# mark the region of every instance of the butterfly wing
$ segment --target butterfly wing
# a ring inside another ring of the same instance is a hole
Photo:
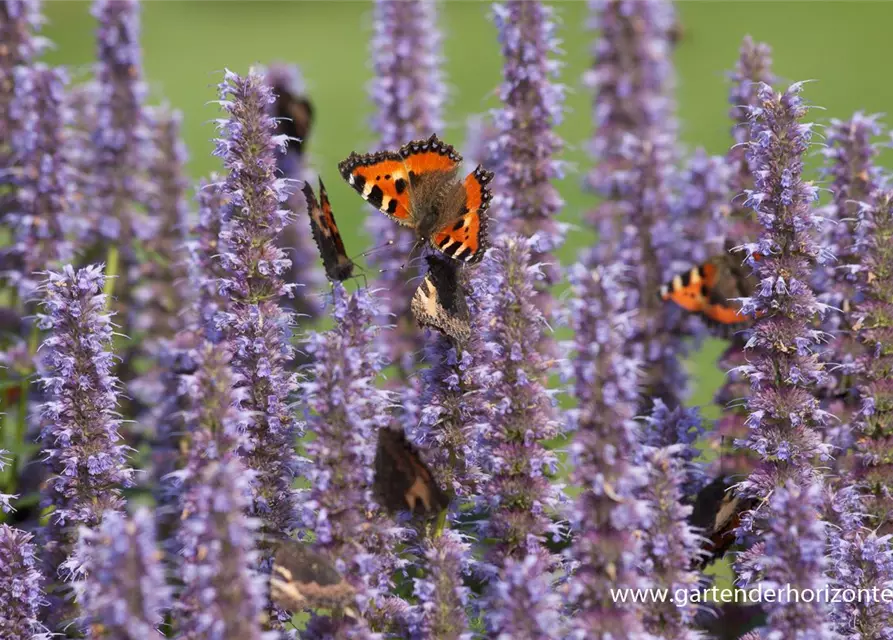
[[[293,540],[288,540],[279,543],[274,554],[273,566],[270,578],[270,594],[273,601],[284,609],[291,611],[319,608],[335,609],[344,607],[352,603],[356,593],[354,588],[346,582],[327,558],[311,549],[303,543]]]
[[[342,238],[338,229],[324,185],[320,177],[319,182],[320,198],[318,202],[310,184],[305,182],[302,192],[305,196],[313,236],[321,255],[327,276],[331,281],[342,281],[352,276],[353,264],[346,253]]]
[[[464,196],[464,203],[457,218],[453,218],[443,227],[434,233],[431,239],[432,245],[446,255],[456,260],[472,263],[479,262],[487,248],[487,212],[492,195],[487,185],[493,180],[493,173],[479,166],[467,176],[463,184]]]
[[[469,312],[463,288],[459,281],[458,264],[435,255],[428,255],[427,259],[429,267],[428,273],[414,294],[411,304],[411,309],[419,325],[432,327],[459,342],[466,342],[470,336]]]
[[[426,140],[417,140],[404,145],[398,152],[388,151],[362,155],[354,153],[339,164],[339,170],[344,179],[367,201],[396,222],[405,226],[416,227],[418,222],[413,215],[411,200],[411,188],[422,179],[438,173],[448,173],[455,170],[462,158],[454,148],[438,139],[435,134]]]
[[[689,521],[692,526],[702,530],[706,539],[702,548],[703,554],[700,559],[701,569],[714,560],[722,557],[735,542],[736,538],[735,531],[739,525],[742,514],[755,506],[756,500],[742,497],[730,490],[731,485],[727,476],[720,476],[701,490],[697,495]]]
[[[312,104],[307,97],[293,94],[286,88],[282,86],[277,86],[272,89],[276,95],[273,112],[277,122],[277,133],[286,135],[290,138],[288,146],[289,152],[302,153],[304,143],[309,135],[313,120],[313,109]]]
[[[437,484],[430,471],[421,458],[418,451],[407,439],[403,431],[386,428],[380,428],[375,463],[374,491],[378,502],[391,513],[407,510],[421,515],[433,515],[448,507],[449,500]]]

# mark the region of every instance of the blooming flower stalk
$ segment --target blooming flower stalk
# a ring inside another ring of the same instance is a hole
[[[680,177],[680,191],[679,204],[681,208],[680,221],[684,221],[679,230],[691,252],[687,257],[688,266],[704,264],[708,260],[725,251],[725,242],[732,197],[731,185],[732,171],[727,159],[722,156],[711,156],[702,148],[697,148],[688,160]]]
[[[412,140],[429,137],[433,133],[442,133],[444,126],[443,117],[446,89],[441,70],[441,35],[437,23],[437,12],[434,0],[376,0],[373,11],[374,36],[370,45],[374,77],[370,84],[370,91],[375,110],[371,126],[380,136],[375,146],[377,150],[396,149]],[[408,259],[415,240],[412,230],[399,226],[376,211],[368,217],[367,232],[381,248],[370,255],[370,260],[383,271],[378,278],[379,286],[386,291],[381,312],[392,314],[397,324],[396,331],[382,334],[388,357],[406,377],[413,368],[416,354],[424,347],[410,313],[410,303],[415,287],[413,276],[417,269],[401,269]]]
[[[619,605],[612,600],[609,590],[620,588],[646,588],[650,585],[639,572],[644,556],[644,546],[635,530],[648,530],[652,519],[650,505],[638,496],[648,479],[646,471],[635,462],[639,448],[638,426],[634,419],[639,381],[638,364],[624,355],[623,348],[633,329],[625,301],[626,290],[621,280],[622,272],[616,265],[590,269],[579,263],[572,267],[569,274],[572,290],[569,321],[575,335],[570,347],[574,353],[568,364],[575,379],[573,390],[579,406],[570,413],[577,430],[570,448],[573,464],[571,482],[582,489],[569,515],[574,534],[569,556],[577,565],[568,593],[569,603],[575,611],[572,638],[594,638],[606,640],[622,637],[637,640],[648,638],[644,626],[644,605]]]
[[[503,58],[503,82],[500,88],[501,107],[493,112],[493,120],[498,133],[493,150],[500,169],[494,188],[493,217],[500,227],[490,230],[494,237],[502,233],[513,233],[536,239],[534,261],[544,264],[545,278],[537,285],[539,309],[549,314],[549,296],[544,289],[559,279],[559,266],[555,256],[549,255],[563,243],[564,229],[556,218],[564,203],[552,181],[563,176],[560,164],[554,157],[562,150],[562,143],[554,129],[562,120],[564,88],[554,81],[562,65],[552,56],[559,51],[552,8],[537,1],[512,0],[492,7],[494,20],[498,29]]]
[[[304,524],[315,536],[315,548],[335,560],[347,579],[358,589],[360,607],[366,609],[377,597],[377,590],[391,587],[390,578],[383,570],[382,556],[387,555],[394,541],[388,541],[387,527],[375,513],[371,494],[377,432],[389,426],[391,401],[388,392],[376,388],[375,381],[386,363],[375,344],[379,329],[372,323],[377,311],[371,294],[364,288],[349,296],[341,284],[334,287],[334,329],[324,333],[313,333],[308,337],[305,348],[312,361],[309,379],[301,385],[308,414],[308,425],[316,438],[306,445],[308,456],[313,462],[308,469],[307,477],[311,486],[308,499],[304,504]]]
[[[5,250],[10,266],[14,267],[7,275],[17,288],[20,299],[27,300],[33,297],[40,282],[39,272],[49,268],[57,268],[72,259],[75,248],[70,241],[71,227],[80,215],[74,191],[72,169],[63,153],[68,139],[64,130],[68,117],[63,102],[67,77],[63,71],[38,64],[31,67],[19,66],[15,74],[16,93],[9,109],[16,116],[17,126],[10,137],[17,157],[15,165],[16,198],[6,220],[14,228],[12,244]]]
[[[276,154],[282,152],[283,139],[272,135],[274,123],[265,110],[273,97],[261,76],[253,72],[243,77],[228,71],[219,87],[221,105],[227,117],[219,122],[220,137],[216,141],[215,155],[221,158],[228,173],[223,184],[222,228],[220,233],[219,264],[222,271],[217,292],[228,302],[215,316],[215,324],[226,339],[233,354],[231,366],[247,390],[238,407],[245,412],[242,427],[249,439],[243,452],[246,465],[257,474],[252,512],[263,519],[269,532],[288,533],[297,523],[298,494],[291,484],[299,472],[300,461],[295,448],[304,426],[295,419],[289,396],[297,390],[297,377],[287,369],[295,353],[290,343],[292,318],[277,302],[294,287],[282,280],[291,263],[274,241],[289,219],[289,212],[279,208],[287,196],[284,180],[276,178]]]
[[[856,439],[855,452],[857,457],[856,476],[866,488],[866,510],[874,517],[871,528],[880,528],[882,533],[893,533],[893,494],[891,490],[893,474],[893,450],[889,437],[893,429],[893,383],[890,372],[893,368],[893,267],[893,191],[884,190],[874,193],[874,204],[863,206],[859,214],[856,253],[860,258],[858,273],[858,285],[861,298],[851,315],[858,337],[865,349],[859,360],[859,374],[857,378],[857,390],[860,406],[853,422]]]
[[[44,604],[41,589],[41,576],[37,566],[32,534],[11,527],[5,524],[0,524],[0,638],[27,638],[31,640],[48,640],[51,636],[40,622],[40,608]]]
[[[749,162],[755,173],[755,188],[747,194],[763,230],[758,242],[748,245],[748,259],[761,281],[753,296],[744,302],[742,314],[758,316],[747,348],[754,353],[740,370],[751,383],[752,394],[748,402],[749,415],[747,423],[750,432],[744,444],[762,457],[763,463],[742,485],[745,495],[764,498],[790,479],[800,486],[807,486],[816,480],[815,461],[829,453],[818,432],[828,420],[828,414],[821,408],[811,388],[826,376],[815,352],[822,335],[810,325],[823,310],[810,288],[809,283],[819,250],[812,233],[819,223],[812,206],[817,194],[815,187],[802,178],[803,158],[811,138],[811,125],[800,122],[807,110],[800,96],[801,84],[795,84],[782,93],[775,93],[765,84],[758,92],[758,106],[753,109]]]
[[[666,589],[671,593],[698,591],[702,586],[704,581],[699,572],[691,569],[700,552],[702,542],[701,533],[693,529],[688,521],[693,508],[686,500],[683,483],[687,475],[684,445],[677,444],[648,451],[646,457],[650,479],[640,496],[651,506],[653,517],[652,524],[645,539],[646,572],[656,587]],[[657,636],[682,640],[694,640],[705,637],[703,633],[694,630],[697,606],[690,603],[685,607],[677,603],[656,603],[648,609],[645,619],[646,629]]]
[[[425,541],[422,546],[423,564],[426,570],[423,577],[414,578],[414,591],[418,604],[410,635],[413,640],[421,640],[427,638],[442,638],[450,640],[470,640],[471,635],[466,608],[469,598],[469,588],[463,585],[462,579],[471,560],[469,545],[465,543],[457,532],[446,529],[442,534]]]
[[[106,297],[102,293],[105,279],[100,266],[90,266],[76,271],[69,265],[60,272],[50,272],[44,287],[43,311],[39,316],[39,326],[49,332],[41,348],[39,371],[47,401],[40,407],[41,435],[44,458],[50,476],[45,485],[42,506],[55,508],[50,515],[48,553],[52,565],[62,561],[71,550],[77,525],[93,528],[99,525],[105,513],[124,510],[122,489],[131,486],[133,471],[127,465],[126,449],[118,432],[120,420],[117,410],[118,381],[112,374],[113,357],[111,350],[113,327],[105,308]]]
[[[105,514],[101,525],[96,531],[84,530],[79,545],[83,576],[75,585],[76,598],[82,608],[88,638],[113,638],[125,640],[159,639],[164,637],[158,630],[163,614],[170,606],[170,592],[165,581],[159,553],[156,547],[152,512],[142,508],[129,518],[122,513],[112,512]]]
[[[534,554],[530,554],[519,560],[507,558],[499,580],[494,585],[488,602],[487,623],[491,636],[500,640],[511,640],[519,638],[537,638],[542,640],[561,638],[562,622],[559,612],[561,608],[561,599],[553,588],[549,573],[549,561]]]
[[[153,223],[145,217],[145,208],[150,197],[150,187],[147,176],[153,152],[149,123],[143,105],[147,92],[142,71],[142,55],[139,43],[140,9],[137,0],[96,0],[92,11],[99,24],[97,35],[98,50],[95,76],[97,97],[95,127],[92,132],[92,179],[87,195],[91,203],[93,233],[95,237],[122,247],[124,266],[136,263],[130,252],[129,244],[135,237],[145,241],[157,231]]]
[[[553,526],[551,516],[557,509],[558,494],[550,479],[557,466],[557,459],[544,443],[560,434],[551,396],[543,384],[555,362],[544,357],[536,348],[547,325],[534,303],[534,282],[541,274],[538,265],[531,265],[531,241],[515,236],[505,236],[496,241],[475,277],[475,296],[481,306],[479,324],[484,330],[477,375],[483,381],[488,412],[481,433],[486,454],[482,459],[488,476],[482,505],[490,509],[485,536],[500,541],[491,548],[490,562],[499,567],[509,555],[521,560],[525,554],[539,554],[545,537]]]
[[[198,219],[196,224],[190,231],[188,245],[190,278],[195,282],[198,292],[194,303],[197,308],[191,315],[197,323],[197,327],[207,340],[217,344],[222,338],[213,318],[225,303],[218,292],[219,281],[223,276],[223,271],[217,259],[219,248],[219,238],[222,225],[222,209],[228,199],[219,175],[213,172],[208,178],[199,181],[196,191],[196,197],[198,208]]]

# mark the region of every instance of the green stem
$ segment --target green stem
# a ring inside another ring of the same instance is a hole
[[[447,514],[448,509],[443,509],[438,515],[433,534],[433,538],[437,538],[441,536],[445,527]]]
[[[104,292],[106,299],[106,309],[110,308],[119,264],[119,251],[117,245],[111,244],[108,249],[106,262]]]

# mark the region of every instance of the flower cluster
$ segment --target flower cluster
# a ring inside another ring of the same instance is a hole
[[[536,238],[536,262],[545,263],[544,270],[547,276],[537,287],[541,290],[560,279],[559,265],[551,254],[563,242],[564,228],[555,218],[564,204],[552,181],[562,176],[561,166],[554,156],[560,152],[563,144],[554,129],[562,120],[564,88],[553,81],[560,68],[558,60],[551,56],[557,52],[559,41],[556,36],[553,9],[537,1],[513,0],[504,4],[495,4],[493,10],[504,61],[500,98],[504,106],[493,113],[493,121],[498,134],[493,143],[496,166],[488,168],[499,169],[494,189],[493,215],[501,228],[491,230],[491,234],[514,233]],[[540,290],[540,309],[548,313],[546,302]]]
[[[83,625],[91,630],[88,637],[110,637],[132,640],[160,639],[164,637],[158,630],[164,612],[170,608],[170,591],[166,584],[155,541],[155,533],[152,514],[146,509],[140,509],[130,518],[115,512],[107,513],[98,529],[84,532],[78,544],[80,548],[78,554],[83,574],[75,586],[76,597],[84,612]]]
[[[102,293],[105,280],[100,266],[92,266],[76,271],[69,265],[60,272],[51,272],[44,286],[43,312],[39,317],[40,328],[50,332],[43,344],[39,372],[47,400],[40,409],[41,437],[45,462],[50,474],[44,494],[44,505],[55,507],[50,517],[52,537],[49,554],[60,561],[70,552],[75,528],[79,525],[96,527],[106,512],[123,510],[124,504],[122,489],[131,485],[133,472],[127,465],[126,449],[118,432],[120,419],[116,410],[118,382],[112,373],[113,359],[111,348],[113,328],[109,315],[105,312],[106,298]]]
[[[573,460],[572,483],[582,488],[570,515],[574,535],[569,556],[578,564],[569,591],[569,600],[577,610],[572,637],[608,639],[622,637],[639,640],[649,637],[644,630],[644,606],[616,604],[610,597],[610,590],[617,588],[645,588],[649,585],[639,572],[644,556],[644,547],[635,530],[649,530],[652,520],[650,505],[638,496],[648,480],[646,471],[636,464],[639,428],[634,419],[640,378],[637,364],[623,355],[624,342],[632,335],[632,325],[626,306],[622,270],[616,266],[591,269],[579,263],[573,266],[569,274],[573,295],[569,303],[570,325],[574,332],[570,365],[578,407],[571,414],[577,432],[569,450]]]
[[[274,122],[266,112],[273,95],[261,76],[253,72],[243,77],[228,71],[219,87],[220,102],[228,117],[219,123],[220,133],[214,154],[221,158],[228,173],[223,184],[222,225],[219,237],[219,294],[227,298],[226,306],[215,315],[215,324],[231,347],[233,369],[247,389],[238,406],[245,411],[243,428],[249,436],[244,451],[245,464],[257,474],[253,512],[262,518],[271,532],[287,533],[296,526],[298,494],[291,483],[299,472],[300,460],[293,447],[304,430],[292,412],[289,397],[297,388],[297,377],[287,369],[295,353],[290,343],[292,316],[280,307],[278,300],[295,286],[282,280],[291,263],[274,241],[289,221],[289,212],[278,207],[287,197],[284,180],[276,177],[276,154],[283,151],[284,139],[273,135]]]
[[[411,638],[418,640],[426,638],[454,638],[458,640],[470,640],[471,635],[466,607],[469,600],[469,589],[463,583],[463,576],[467,571],[470,560],[470,548],[457,532],[447,530],[440,535],[423,543],[421,551],[425,575],[414,579],[414,594],[418,601],[411,627]]]
[[[40,621],[39,614],[40,607],[44,604],[41,589],[41,576],[37,566],[32,535],[4,524],[0,524],[0,636],[7,638],[27,638],[31,640],[49,640],[50,635]]]

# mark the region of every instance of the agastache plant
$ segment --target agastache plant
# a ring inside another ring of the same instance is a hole
[[[491,228],[491,234],[512,233],[535,238],[535,262],[544,263],[544,279],[538,283],[538,305],[543,313],[549,313],[549,295],[545,289],[560,279],[559,266],[551,253],[563,243],[564,226],[556,220],[564,203],[552,181],[562,177],[561,165],[554,156],[562,150],[562,142],[554,130],[562,121],[564,88],[554,81],[562,65],[554,55],[559,47],[552,8],[537,1],[512,0],[503,4],[494,4],[493,11],[503,55],[503,83],[499,89],[503,106],[493,112],[493,120],[499,136],[494,141],[494,156],[499,168],[491,214],[499,228]]]
[[[274,122],[265,111],[273,96],[260,75],[253,72],[243,77],[228,71],[219,87],[220,103],[227,116],[218,123],[220,133],[214,154],[221,158],[227,173],[223,186],[222,227],[219,238],[219,264],[222,271],[217,292],[227,300],[226,306],[215,315],[215,327],[222,332],[233,355],[231,365],[248,390],[238,406],[246,412],[242,426],[249,438],[243,454],[246,465],[257,474],[252,512],[263,519],[269,532],[287,533],[297,525],[298,494],[291,484],[299,472],[300,461],[295,448],[304,426],[295,419],[289,396],[297,390],[297,376],[287,370],[295,352],[290,343],[292,315],[280,307],[278,300],[294,287],[282,280],[291,263],[274,241],[289,220],[289,212],[279,207],[287,196],[285,181],[277,177],[276,154],[282,152],[284,140],[273,135]]]
[[[72,259],[74,251],[69,232],[80,214],[74,191],[72,169],[63,152],[68,138],[64,130],[68,117],[63,102],[67,78],[64,71],[37,64],[32,67],[19,66],[14,76],[16,92],[9,111],[15,115],[16,127],[11,133],[11,143],[16,155],[14,182],[16,198],[7,213],[6,222],[14,229],[12,244],[5,251],[10,269],[6,275],[17,289],[20,299],[28,301],[33,296],[42,278],[38,273],[48,268],[57,268]]]
[[[425,572],[423,576],[414,578],[414,594],[417,600],[415,615],[411,625],[410,636],[413,640],[422,640],[428,638],[442,638],[448,640],[468,640],[472,637],[466,608],[470,598],[469,588],[463,584],[463,576],[467,573],[471,558],[469,546],[456,531],[446,530],[440,535],[421,543],[421,552]]]
[[[157,231],[145,215],[145,208],[151,192],[147,174],[153,153],[149,124],[143,105],[148,90],[142,76],[142,54],[139,42],[140,8],[137,0],[97,0],[93,6],[93,13],[99,24],[97,33],[96,100],[96,117],[92,134],[92,176],[86,196],[91,201],[92,236],[110,244],[110,260],[116,260],[119,245],[124,267],[132,265],[135,260],[129,245],[134,239],[147,240]]]
[[[215,325],[214,317],[226,302],[218,292],[219,281],[223,276],[223,271],[217,259],[220,245],[219,238],[222,222],[222,209],[228,198],[224,192],[222,182],[216,173],[212,173],[210,177],[199,181],[196,188],[196,197],[198,209],[198,221],[191,230],[188,245],[190,278],[196,283],[197,294],[194,303],[196,307],[194,311],[190,312],[197,329],[205,338],[214,343],[219,342],[222,337]]]
[[[311,485],[305,508],[304,524],[315,536],[315,548],[331,557],[349,581],[358,587],[362,608],[375,607],[376,589],[390,587],[390,579],[382,570],[382,558],[397,541],[388,539],[388,529],[381,523],[383,516],[375,512],[371,495],[377,431],[389,427],[391,400],[387,391],[376,388],[375,382],[386,363],[375,344],[378,330],[372,323],[377,311],[371,293],[362,289],[349,296],[339,283],[334,290],[333,314],[336,326],[328,332],[310,334],[304,349],[313,358],[309,379],[301,385],[308,412],[308,425],[316,438],[306,446],[308,456],[313,462],[308,469],[307,477]],[[345,629],[350,623],[349,619],[343,619]]]
[[[74,586],[76,598],[83,611],[83,623],[88,638],[114,638],[124,640],[147,640],[165,638],[158,630],[164,612],[170,608],[170,591],[165,583],[160,554],[156,546],[153,516],[147,509],[141,508],[131,518],[117,512],[107,512],[98,530],[83,530],[78,553],[82,565],[77,572],[83,574]]]
[[[0,524],[0,638],[26,638],[30,640],[48,640],[52,637],[40,621],[40,609],[45,604],[41,588],[42,579],[35,554],[35,547],[32,534],[16,529],[5,524]]]
[[[510,640],[517,638],[557,639],[562,637],[561,597],[555,592],[549,570],[549,559],[535,554],[530,554],[521,559],[507,558],[499,579],[492,587],[488,600],[487,625],[492,636],[501,640]]]
[[[441,134],[444,126],[443,107],[446,97],[446,89],[441,70],[441,36],[437,23],[437,9],[434,0],[376,0],[373,12],[374,34],[371,45],[372,66],[375,74],[369,86],[376,113],[372,119],[372,129],[380,136],[374,148],[395,150],[413,140],[429,137],[433,133]],[[423,345],[409,312],[415,282],[412,277],[416,269],[404,269],[416,238],[410,229],[396,225],[385,216],[370,210],[367,226],[368,234],[382,247],[370,255],[370,260],[383,271],[378,278],[379,286],[385,290],[382,312],[395,314],[391,321],[397,323],[396,331],[381,334],[388,347],[388,358],[397,365],[406,378],[412,369],[416,353],[421,351]]]
[[[582,489],[571,510],[570,519],[574,535],[569,554],[576,568],[568,588],[568,600],[575,614],[572,638],[582,638],[644,640],[651,637],[644,629],[645,606],[636,604],[618,604],[612,600],[610,590],[618,588],[646,588],[650,586],[639,572],[644,558],[644,546],[635,530],[648,530],[652,519],[650,505],[638,496],[648,480],[647,471],[637,463],[639,427],[634,420],[639,382],[638,364],[624,355],[624,342],[632,336],[633,326],[626,307],[622,268],[615,266],[589,268],[578,262],[568,273],[572,288],[569,323],[575,335],[570,347],[574,352],[569,366],[575,379],[573,389],[579,407],[571,412],[576,432],[570,448],[573,464],[570,481]]]
[[[77,526],[95,527],[101,523],[104,513],[124,510],[122,489],[131,486],[133,471],[127,465],[127,451],[118,432],[121,420],[117,411],[119,382],[112,373],[114,358],[111,352],[113,325],[105,309],[106,297],[102,292],[105,280],[100,266],[90,266],[76,271],[69,265],[60,272],[50,272],[44,286],[43,312],[39,315],[39,326],[48,333],[40,350],[40,383],[48,398],[39,411],[43,455],[50,476],[45,485],[42,506],[54,508],[49,517],[47,555],[53,572],[72,550]]]
[[[887,533],[893,532],[893,496],[890,491],[893,474],[893,447],[890,442],[893,431],[893,283],[893,191],[883,190],[874,193],[874,204],[863,205],[859,214],[855,254],[861,259],[858,268],[858,287],[861,298],[850,315],[859,340],[865,348],[858,362],[857,390],[860,406],[852,424],[855,438],[856,478],[865,486],[867,511],[873,516],[872,527]]]

